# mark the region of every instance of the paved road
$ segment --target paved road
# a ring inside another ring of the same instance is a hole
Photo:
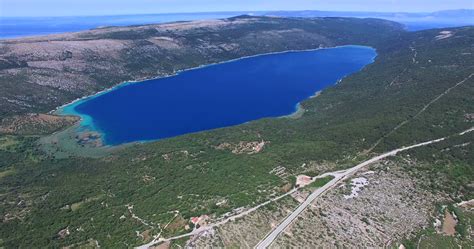
[[[339,182],[346,179],[359,170],[364,167],[387,157],[396,155],[397,153],[418,147],[426,146],[427,145],[440,142],[446,139],[448,137],[438,138],[440,139],[431,140],[426,142],[420,143],[406,147],[399,148],[375,157],[361,163],[349,169],[338,174],[335,174],[335,178],[322,187],[315,191],[288,216],[261,241],[254,248],[261,249],[267,248],[272,242],[298,217],[300,213],[304,211],[308,205],[312,203],[316,198],[320,196],[328,190],[333,187]],[[472,128],[463,132],[459,133],[459,135],[463,135],[474,130],[474,128]]]
[[[284,194],[271,199],[260,204],[256,206],[246,210],[240,213],[226,218],[222,220],[215,223],[200,227],[200,228],[196,229],[191,232],[173,237],[167,238],[165,239],[156,237],[150,242],[141,246],[135,248],[137,249],[146,249],[157,244],[178,239],[186,237],[198,235],[210,230],[215,227],[220,226],[228,222],[233,221],[237,219],[245,216],[252,212],[256,211],[258,209],[269,204],[269,203],[277,201],[286,196],[290,195],[299,189],[295,188],[290,191]],[[317,177],[320,178],[328,175],[332,173],[327,173]]]
[[[321,178],[330,175],[334,176],[335,178],[322,187],[315,191],[277,227],[266,236],[264,240],[257,244],[256,248],[267,248],[290,223],[313,201],[318,197],[344,179],[347,178],[362,168],[366,166],[389,156],[393,156],[402,151],[435,143],[445,140],[447,137],[446,137],[417,144],[407,147],[403,147],[372,158],[357,165],[352,168],[335,172],[331,172],[323,174],[315,178]],[[145,249],[163,242],[170,241],[182,238],[201,234],[213,228],[242,217],[270,203],[289,195],[298,190],[297,188],[296,188],[280,196],[274,198],[258,205],[243,212],[227,218],[213,224],[201,227],[192,231],[192,232],[165,239],[156,237],[149,243],[143,245],[135,248]],[[462,132],[457,135],[462,135],[474,131],[474,126],[468,130]]]
[[[313,192],[301,205],[297,208],[281,223],[271,233],[267,235],[267,237],[258,244],[257,244],[256,248],[267,248],[278,236],[294,219],[296,219],[299,214],[304,211],[307,206],[315,199],[338,182],[345,176],[339,175],[322,187]]]

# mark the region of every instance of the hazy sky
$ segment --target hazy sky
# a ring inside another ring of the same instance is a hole
[[[474,0],[324,0],[326,1],[318,0],[0,0],[0,16],[49,16],[94,15],[134,14],[153,13],[199,12],[218,11],[244,11],[267,10],[328,10],[351,11],[373,11],[396,12],[400,11],[409,12],[423,12],[441,10],[445,9],[474,8]]]

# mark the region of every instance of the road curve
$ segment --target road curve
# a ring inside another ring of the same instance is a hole
[[[431,144],[440,142],[444,140],[449,137],[438,138],[440,139],[431,140],[426,142],[420,143],[406,147],[399,148],[383,154],[372,158],[361,163],[339,174],[335,174],[335,178],[322,187],[316,190],[302,203],[275,228],[262,240],[254,247],[258,249],[263,249],[268,247],[299,215],[299,214],[305,210],[308,205],[312,203],[315,199],[333,187],[342,180],[346,179],[359,170],[364,167],[387,157],[396,155],[397,153],[419,147],[425,146]],[[467,130],[458,134],[459,135],[463,135],[470,132],[474,130],[474,127]]]
[[[421,143],[410,146],[397,149],[372,158],[357,165],[352,168],[335,172],[329,172],[315,177],[315,179],[324,177],[331,175],[336,177],[322,187],[313,192],[310,196],[277,227],[268,234],[261,242],[256,245],[256,248],[267,248],[290,223],[314,200],[328,190],[336,185],[340,181],[348,177],[357,171],[366,166],[389,156],[395,155],[399,152],[426,145],[439,142],[444,140],[448,137],[441,138]],[[298,188],[296,188],[282,195],[269,200],[245,211],[212,224],[198,228],[189,233],[184,234],[168,238],[160,238],[157,236],[149,243],[136,247],[138,249],[146,249],[161,243],[178,239],[191,236],[196,236],[213,228],[242,217],[270,203],[289,195],[298,190]],[[471,128],[455,135],[462,135],[474,131],[474,127]]]

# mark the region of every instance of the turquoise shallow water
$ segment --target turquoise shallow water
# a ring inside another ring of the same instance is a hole
[[[346,46],[329,49],[262,55],[209,66],[182,72],[174,76],[131,84],[124,84],[111,90],[76,102],[61,108],[60,113],[82,116],[81,129],[94,130],[103,134],[105,144],[114,145],[131,142],[161,139],[194,132],[235,125],[266,117],[276,117],[294,113],[299,102],[312,96],[315,92],[333,85],[340,79],[361,69],[374,60],[376,53],[373,48],[358,46]]]

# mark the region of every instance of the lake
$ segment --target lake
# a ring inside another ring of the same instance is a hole
[[[358,71],[368,64],[372,63],[377,54],[373,48],[358,46],[345,46],[334,48],[295,52],[289,52],[256,56],[184,71],[174,76],[129,84],[123,84],[106,92],[75,102],[60,109],[59,113],[67,115],[78,115],[83,118],[79,129],[101,132],[105,145],[115,145],[138,141],[146,141],[167,138],[185,134],[241,124],[250,121],[268,117],[278,117],[291,114],[297,110],[298,103],[312,96],[316,92],[333,85],[342,78]]]

